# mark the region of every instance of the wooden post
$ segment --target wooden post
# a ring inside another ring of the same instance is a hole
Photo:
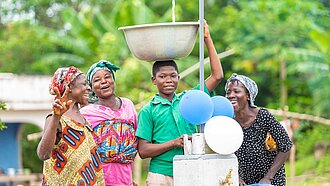
[[[290,185],[292,186],[294,185],[295,169],[295,158],[296,148],[294,143],[291,149],[289,157],[290,167]]]
[[[280,108],[284,108],[287,103],[286,104],[287,100],[287,92],[286,79],[287,74],[286,73],[286,61],[283,59],[281,59],[280,64],[280,97],[281,95],[280,102]]]
[[[295,147],[294,143],[293,138],[292,124],[288,117],[288,109],[289,111],[288,105],[285,105],[284,108],[283,117],[283,121],[286,122],[290,122],[290,124],[286,126],[288,131],[289,136],[293,143],[293,145],[290,151],[289,157],[290,171],[290,185],[294,185],[294,179],[293,179],[295,175]]]

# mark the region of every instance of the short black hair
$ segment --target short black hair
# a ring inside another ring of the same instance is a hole
[[[167,60],[165,61],[155,61],[152,67],[152,75],[155,76],[156,76],[156,74],[160,69],[160,67],[166,66],[170,66],[174,67],[178,74],[179,72],[176,62],[173,60]]]

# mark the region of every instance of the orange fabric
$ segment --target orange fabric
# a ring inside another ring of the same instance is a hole
[[[269,132],[267,132],[265,143],[266,149],[269,151],[273,151],[277,150],[277,145],[275,141]]]
[[[100,158],[96,151],[97,146],[94,141],[90,130],[83,125],[76,122],[65,116],[62,116],[60,122],[62,126],[62,134],[59,143],[53,147],[52,157],[44,162],[43,172],[44,176],[42,185],[61,185],[65,186],[72,185],[78,186],[82,185],[89,186],[95,185],[96,186],[104,186],[104,176],[101,163]]]

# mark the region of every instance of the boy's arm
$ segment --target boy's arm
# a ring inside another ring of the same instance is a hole
[[[204,21],[204,41],[206,45],[208,52],[210,60],[210,64],[211,74],[206,80],[206,87],[208,88],[209,92],[211,92],[216,88],[223,78],[224,76],[222,66],[216,50],[213,43],[211,36],[209,32],[208,26],[205,20]]]
[[[138,145],[138,150],[139,154],[142,159],[147,158],[158,156],[174,148],[179,147],[183,147],[183,136],[180,136],[180,137],[169,141],[161,144],[154,144],[145,139],[139,138]]]

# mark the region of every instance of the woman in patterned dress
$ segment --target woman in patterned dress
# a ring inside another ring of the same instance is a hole
[[[104,172],[105,182],[106,186],[130,186],[134,185],[132,175],[133,161],[137,152],[137,140],[135,136],[135,131],[137,127],[137,115],[133,102],[127,98],[115,96],[115,79],[114,72],[120,69],[110,62],[105,60],[101,60],[92,65],[87,73],[87,80],[92,89],[92,93],[90,99],[91,104],[83,107],[80,111],[91,124],[94,132],[93,136],[98,146],[98,151],[100,155]]]
[[[49,91],[55,98],[52,107],[53,111],[46,118],[43,136],[38,146],[37,153],[39,158],[44,161],[42,185],[46,185],[57,186],[61,185],[66,186],[90,186],[95,185],[100,186],[104,186],[104,177],[100,158],[96,150],[97,147],[93,139],[92,132],[90,125],[84,117],[80,114],[79,109],[80,105],[87,103],[90,90],[85,77],[81,71],[73,66],[66,68],[58,68],[53,77]]]
[[[292,146],[292,143],[284,128],[282,126],[269,111],[263,108],[257,108],[254,103],[258,90],[256,83],[248,77],[242,75],[238,75],[234,73],[227,81],[225,86],[226,96],[231,102],[233,106],[235,115],[234,118],[241,126],[244,134],[243,142],[240,148],[235,153],[238,159],[239,165],[240,186],[244,186],[248,184],[259,183],[264,183],[279,186],[286,186],[286,179],[284,167],[285,162],[289,155],[289,152]],[[268,139],[266,144],[266,138],[273,139],[273,141]]]

